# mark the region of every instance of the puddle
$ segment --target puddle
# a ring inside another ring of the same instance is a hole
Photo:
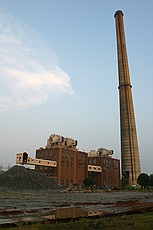
[[[52,221],[50,220],[71,219],[82,217],[87,217],[98,216],[115,214],[132,212],[133,213],[151,210],[153,210],[153,202],[144,202],[139,202],[136,200],[130,200],[128,201],[118,201],[114,203],[110,202],[95,202],[89,202],[77,203],[73,205],[68,205],[68,204],[65,206],[61,205],[56,207],[55,206],[39,208],[40,207],[34,208],[23,209],[18,208],[10,209],[0,209],[0,225],[7,225],[23,223],[27,223],[42,222],[47,220]]]
[[[64,207],[60,208],[55,209],[57,210],[43,209],[38,209],[36,213],[36,209],[34,210],[28,210],[23,213],[23,210],[15,210],[14,214],[12,209],[11,213],[11,215],[9,210],[7,214],[7,210],[5,211],[5,215],[1,213],[0,216],[1,216],[0,221],[0,225],[5,224],[17,223],[22,222],[34,222],[46,220],[64,219],[68,219],[68,218],[72,219],[82,217],[95,216],[100,215],[104,212],[102,211],[97,210],[99,211],[92,210],[94,211],[89,211],[83,208],[79,207]]]

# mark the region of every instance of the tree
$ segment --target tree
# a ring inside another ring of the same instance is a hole
[[[3,171],[3,165],[1,163],[0,167],[0,171]]]
[[[153,174],[151,174],[149,178],[149,184],[152,188],[153,186]]]
[[[147,188],[149,185],[149,178],[148,174],[144,173],[141,173],[138,177],[138,184],[143,188]]]
[[[93,179],[91,177],[87,177],[83,180],[83,184],[86,186],[93,186]]]
[[[11,167],[10,162],[7,167],[7,169],[8,171]]]

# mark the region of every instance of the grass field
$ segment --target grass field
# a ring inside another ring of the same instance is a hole
[[[128,215],[120,215],[109,217],[104,217],[93,219],[80,218],[79,220],[62,221],[58,222],[59,221],[48,222],[40,224],[23,225],[16,227],[0,227],[0,229],[11,230],[65,230],[63,229],[70,230],[94,230],[92,229],[99,230],[128,230],[153,230],[153,212],[148,212],[144,213]]]

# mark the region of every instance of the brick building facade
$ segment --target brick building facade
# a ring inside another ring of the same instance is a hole
[[[105,187],[114,188],[119,188],[120,186],[120,161],[111,157],[107,156],[102,156],[98,155],[96,156],[89,156],[88,159],[88,164],[90,165],[94,165],[101,166],[101,173],[91,172],[89,170],[88,175],[89,176],[92,178],[95,185],[101,188],[107,188]]]
[[[55,161],[57,162],[57,166],[56,168],[44,166],[35,166],[35,169],[40,172],[41,172],[54,179],[56,183],[62,185],[66,187],[70,185],[75,183],[78,184],[82,184],[84,179],[87,177],[88,173],[88,154],[84,152],[79,151],[75,149],[71,149],[55,147],[50,147],[52,148],[41,148],[36,150],[36,158],[38,159],[42,159]]]
[[[49,167],[46,165],[36,165],[35,170],[43,173],[49,177],[53,178],[57,184],[62,185],[65,187],[69,186],[71,184],[83,184],[83,180],[88,177],[88,176],[92,178],[95,185],[100,188],[111,187],[120,187],[120,160],[112,158],[113,150],[108,150],[100,147],[97,151],[93,150],[88,153],[77,150],[76,145],[77,147],[77,141],[73,139],[69,138],[65,138],[56,134],[49,136],[46,147],[37,149],[36,152],[36,159],[40,159],[52,161],[57,163],[56,167]],[[94,166],[99,166],[97,168]]]

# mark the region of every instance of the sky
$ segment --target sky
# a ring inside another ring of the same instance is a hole
[[[153,122],[152,117],[153,111],[152,94],[153,80],[153,70],[152,66],[153,56],[153,29],[152,25],[153,17],[153,0],[146,0],[76,0],[0,0],[0,129],[0,141],[1,145],[0,158],[0,165],[6,166],[15,164],[17,153],[25,151],[34,158],[36,149],[46,146],[49,135],[57,134],[78,140],[78,149],[87,152],[101,147],[114,150],[114,157],[120,159],[120,134],[119,111],[118,74],[117,61],[116,36],[114,14],[116,10],[121,9],[124,14],[124,22],[128,56],[137,130],[141,167],[141,171],[149,174],[153,173]]]

